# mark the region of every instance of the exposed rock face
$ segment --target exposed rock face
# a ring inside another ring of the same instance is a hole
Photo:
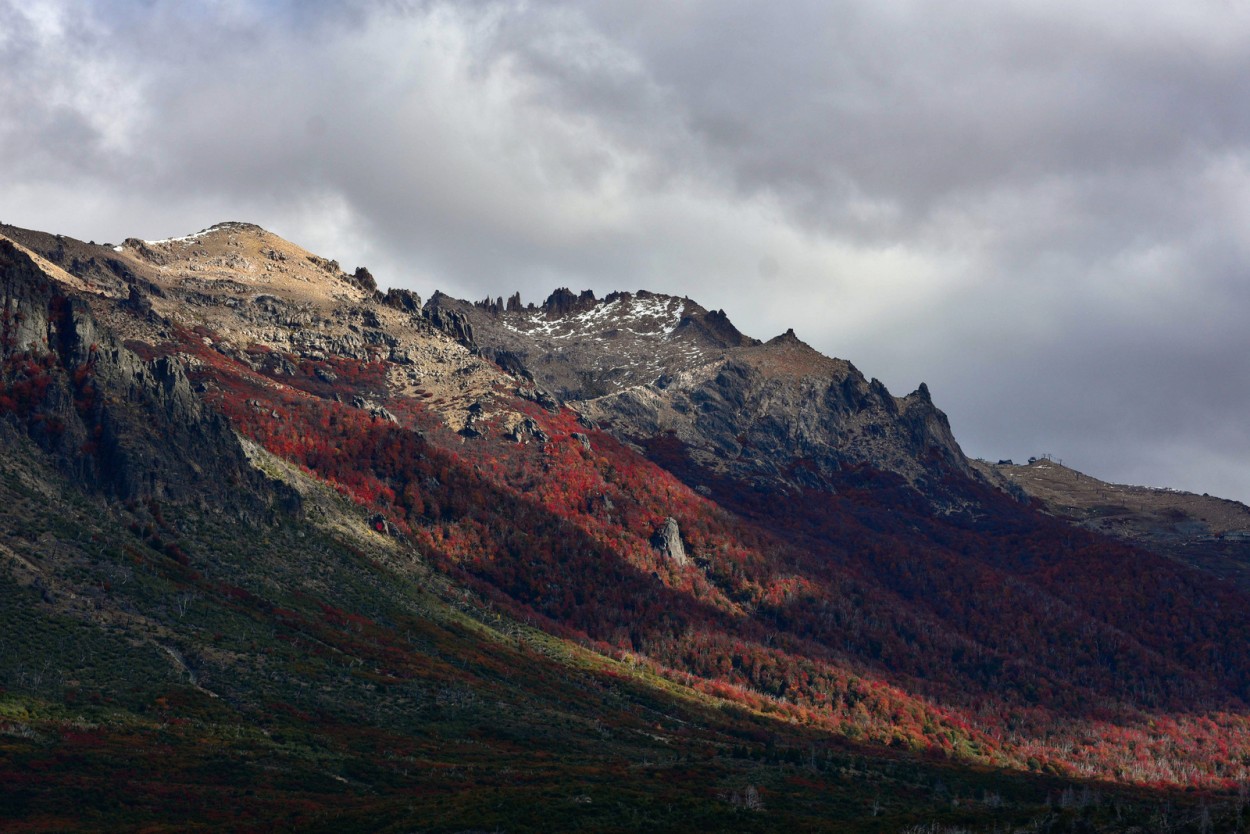
[[[149,362],[119,344],[113,334],[99,326],[89,305],[54,282],[23,248],[0,237],[0,295],[3,299],[3,329],[0,352],[8,383],[27,374],[9,363],[19,356],[34,357],[43,369],[46,392],[27,428],[34,441],[55,454],[63,467],[82,481],[124,499],[148,498],[203,501],[206,496],[219,497],[246,484],[246,493],[297,506],[297,497],[273,486],[250,465],[225,419],[203,408],[188,379],[183,363],[168,355]]]
[[[835,488],[841,472],[862,465],[897,474],[923,490],[950,474],[973,475],[942,413],[934,406],[924,385],[908,397],[894,397],[876,380],[867,380],[848,362],[822,356],[789,331],[765,344],[741,334],[722,311],[709,311],[688,299],[646,292],[615,292],[600,300],[590,291],[555,290],[540,306],[522,303],[519,294],[469,304],[435,292],[426,304],[411,291],[370,292],[336,265],[247,224],[220,224],[201,233],[169,241],[129,241],[123,247],[97,247],[16,229],[27,245],[70,265],[115,304],[94,306],[121,335],[154,344],[162,327],[205,323],[213,349],[265,373],[292,377],[300,360],[350,359],[361,363],[388,362],[386,389],[368,393],[386,420],[394,415],[384,407],[388,393],[421,397],[467,439],[494,433],[515,434],[522,409],[502,402],[517,395],[554,412],[564,402],[581,414],[585,425],[601,425],[625,441],[644,445],[670,437],[681,442],[694,463],[723,477],[784,487]],[[505,419],[493,425],[468,411],[475,402]],[[500,370],[512,378],[502,386]]]
[[[420,296],[414,292],[397,288],[392,288],[387,290],[382,300],[384,304],[412,314],[419,314],[422,306]]]
[[[147,316],[151,314],[153,308],[150,300],[141,292],[137,286],[131,285],[129,289],[129,295],[127,299],[123,304],[129,309],[142,316]]]
[[[592,290],[585,290],[580,295],[576,295],[566,288],[559,288],[552,293],[544,303],[541,308],[543,315],[550,320],[560,319],[573,314],[587,311],[596,306],[596,299]]]
[[[536,403],[545,409],[553,413],[558,411],[560,404],[551,394],[541,388],[533,387],[535,388],[518,388],[516,393],[520,398],[532,401]]]
[[[532,381],[532,374],[524,365],[522,357],[512,351],[488,347],[479,349],[479,354],[495,363],[500,369],[513,376]]]
[[[689,561],[682,540],[678,522],[669,516],[652,537],[651,544],[663,555],[679,566],[686,566]]]
[[[546,442],[549,438],[536,421],[529,417],[525,417],[517,422],[506,434],[508,438],[518,443],[534,441],[539,443]]]
[[[691,300],[641,291],[637,293],[612,293],[598,302],[589,290],[577,295],[563,288],[553,293],[541,307],[522,306],[517,295],[505,305],[470,304],[437,293],[424,308],[429,320],[451,321],[456,313],[470,325],[475,349],[509,371],[528,378],[566,402],[583,401],[653,381],[664,374],[703,364],[727,349],[759,344],[736,330],[722,311],[709,312]]]
[[[364,410],[372,416],[394,424],[399,424],[398,418],[384,407],[373,401],[358,396],[352,399],[352,406]]]
[[[473,324],[464,312],[448,308],[440,304],[441,295],[437,291],[426,308],[426,318],[434,327],[446,333],[466,346],[472,347],[475,341]]]
[[[903,398],[893,397],[879,381],[866,379],[849,362],[825,357],[798,339],[792,330],[764,344],[739,333],[722,311],[708,311],[689,300],[645,292],[614,293],[597,302],[590,291],[578,295],[561,288],[539,308],[522,306],[518,297],[508,303],[470,304],[439,295],[426,308],[426,316],[450,320],[453,315],[471,324],[476,351],[487,357],[507,356],[509,363],[585,416],[634,443],[667,436],[682,441],[697,464],[738,479],[827,489],[845,467],[863,464],[900,475],[909,482],[936,481],[947,471],[975,477],[953,436],[945,415],[933,405],[926,386]]]

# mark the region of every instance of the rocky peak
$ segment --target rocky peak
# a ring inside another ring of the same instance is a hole
[[[424,308],[423,315],[432,326],[467,346],[473,347],[475,342],[473,323],[462,302],[448,303],[449,297],[436,291]]]
[[[377,295],[376,282],[367,267],[357,267],[353,273],[346,272],[337,261],[316,255],[252,223],[228,220],[195,233],[158,240],[126,239],[121,245],[104,247],[108,254],[127,270],[154,283],[196,288],[241,287],[260,286],[276,297],[307,301],[311,297],[332,297],[337,293],[340,301],[349,299],[356,301],[373,298]]]
[[[267,231],[262,227],[253,223],[242,221],[223,221],[212,225],[199,234],[207,234],[217,233],[238,234],[243,233],[250,234],[267,234]]]
[[[691,305],[692,309],[683,318],[679,327],[696,331],[702,340],[727,348],[759,345],[759,341],[745,335],[735,327],[723,310],[704,311],[696,305]]]
[[[559,319],[572,314],[588,311],[596,306],[597,302],[595,295],[592,290],[584,290],[577,296],[567,288],[557,288],[544,302],[540,309],[545,317],[549,320]]]
[[[212,225],[197,232],[181,236],[156,240],[150,240],[135,238],[128,238],[122,243],[122,248],[130,248],[149,256],[154,255],[159,258],[159,247],[171,244],[199,242],[208,243],[219,241],[227,241],[241,235],[253,238],[260,238],[269,234],[263,227],[253,223],[238,221],[224,221]]]
[[[389,288],[382,298],[382,303],[386,305],[410,314],[420,314],[423,306],[419,294],[405,289],[395,288]]]
[[[769,340],[766,344],[774,346],[801,345],[807,347],[806,343],[799,340],[793,328],[789,328],[784,333]]]

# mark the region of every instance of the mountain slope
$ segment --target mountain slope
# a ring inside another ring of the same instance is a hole
[[[215,455],[248,471],[223,491],[209,450],[183,460],[178,426],[210,410],[190,385],[181,406],[164,398],[165,380],[144,371],[173,361],[167,356],[147,361],[98,332],[97,361],[76,364],[43,343],[44,334],[92,332],[92,314],[65,301],[61,284],[16,247],[0,249],[5,303],[4,449],[0,468],[0,767],[4,782],[0,819],[26,830],[95,830],[165,826],[239,830],[459,830],[505,826],[510,830],[716,828],[765,829],[779,819],[819,828],[833,806],[866,819],[929,807],[941,815],[949,785],[978,796],[1003,786],[999,779],[947,777],[940,797],[930,789],[942,777],[923,765],[865,767],[856,751],[832,738],[671,683],[636,664],[624,665],[501,615],[483,600],[430,571],[407,540],[373,529],[366,512],[329,486],[233,435],[213,439]],[[64,412],[61,387],[94,387],[96,408],[119,430],[118,455],[160,452],[134,479],[83,476],[94,451],[66,457],[44,426]],[[918,797],[896,805],[837,786],[851,769]],[[1042,790],[1021,782],[1011,806],[1023,816],[1042,812]],[[274,494],[294,495],[263,516],[237,514]],[[790,784],[788,772],[801,755],[808,763],[803,784]],[[136,451],[128,444],[145,426],[156,429]]]
[[[1099,532],[1208,571],[1250,590],[1250,508],[1235,501],[1173,490],[1105,483],[1047,458],[1038,458],[1026,465],[977,463],[978,467],[1009,480],[1053,514]]]
[[[533,785],[587,785],[599,797],[642,790],[593,819],[621,819],[643,799],[641,762],[702,760],[664,795],[720,824],[742,823],[744,773],[767,785],[770,810],[812,824],[848,794],[811,774],[805,789],[769,744],[824,757],[872,755],[871,773],[934,773],[922,757],[1077,778],[1220,789],[1245,779],[1250,743],[1250,638],[1245,593],[1182,565],[1038,514],[973,477],[926,389],[897,400],[842,361],[822,357],[790,335],[758,344],[691,302],[641,294],[604,301],[556,294],[541,311],[377,292],[366,270],[351,274],[254,226],[225,223],[184,239],[103,247],[6,227],[3,413],[10,497],[4,545],[14,591],[3,611],[45,635],[73,617],[75,634],[116,622],[138,665],[177,679],[174,715],[194,723],[178,750],[234,721],[260,728],[281,702],[282,735],[311,733],[316,751],[255,747],[311,779],[320,755],[376,775],[330,772],[385,799],[414,788],[410,756],[424,769],[467,767],[514,803],[531,794],[505,789],[500,772],[534,756],[574,756],[575,768],[552,767]],[[53,726],[74,676],[32,678],[27,665],[4,686]],[[89,689],[137,717],[166,695],[130,694],[106,675]],[[375,813],[391,800],[333,799],[318,791],[319,814]],[[896,823],[934,810],[934,795],[906,788],[893,808]],[[605,376],[600,356],[610,354],[656,362],[635,378]],[[1035,797],[1050,783],[997,774],[987,779]],[[559,349],[558,339],[614,342],[607,352]],[[430,699],[476,716],[441,725]],[[491,823],[461,807],[445,825]],[[429,802],[472,794],[440,782]],[[626,826],[677,824],[685,810]],[[715,454],[729,432],[740,454]],[[347,725],[376,739],[357,748]]]

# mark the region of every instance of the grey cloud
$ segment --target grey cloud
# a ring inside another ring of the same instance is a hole
[[[100,6],[0,1],[0,185],[0,218],[99,240],[181,234],[223,219],[252,219],[345,263],[366,263],[383,282],[476,297],[520,291],[537,300],[558,284],[605,291],[643,287],[692,296],[764,338],[794,326],[803,338],[905,391],[926,380],[968,451],[991,457],[1052,452],[1101,476],[1180,485],[1250,498],[1250,439],[1240,425],[1250,400],[1244,315],[1249,308],[1250,110],[1241,105],[1250,75],[1250,19],[1231,4],[822,2],[479,2],[121,2]]]

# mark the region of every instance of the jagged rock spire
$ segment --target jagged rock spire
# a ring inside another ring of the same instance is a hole
[[[679,566],[685,566],[689,560],[684,548],[678,522],[670,515],[652,537],[651,544],[662,554]]]

